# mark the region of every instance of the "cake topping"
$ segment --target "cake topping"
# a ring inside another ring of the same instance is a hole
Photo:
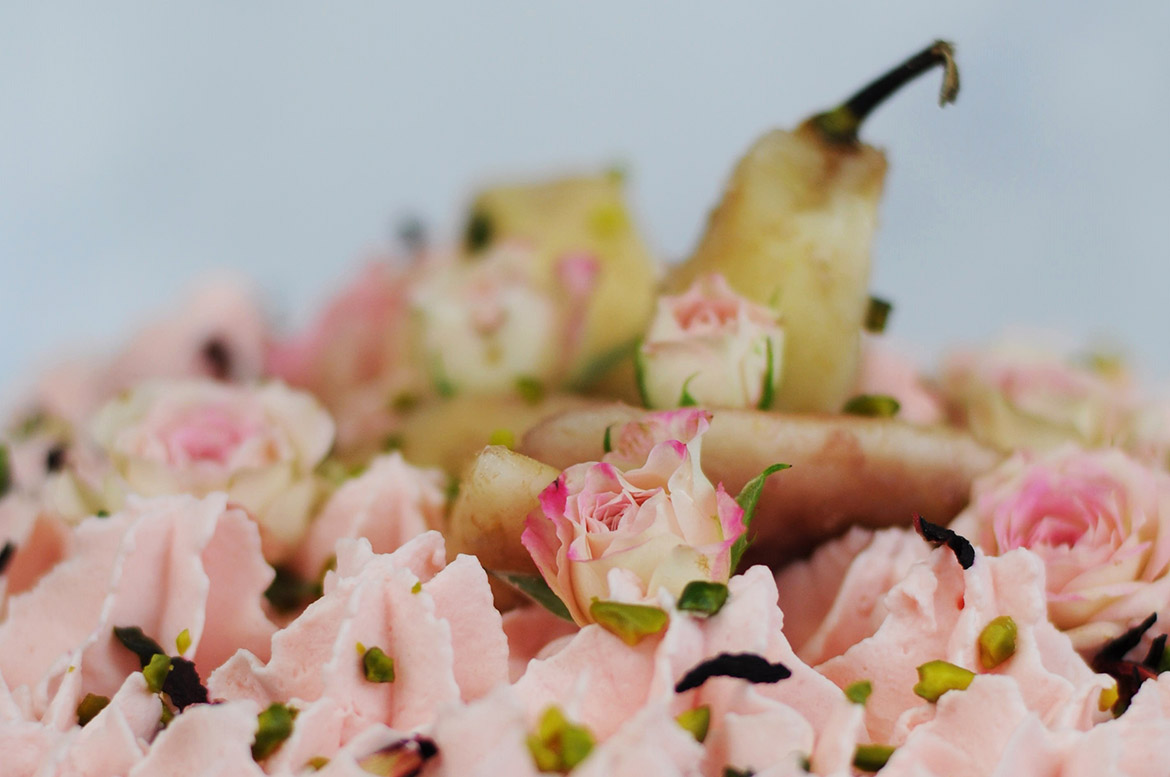
[[[863,705],[872,693],[872,683],[867,680],[861,680],[850,684],[844,690],[845,695],[852,703]]]
[[[773,684],[791,676],[791,671],[783,664],[770,662],[761,655],[750,653],[721,653],[702,662],[687,672],[675,685],[675,693],[682,693],[700,687],[710,678],[720,676],[742,679],[752,683]]]
[[[914,529],[927,541],[935,545],[945,545],[953,551],[957,560],[963,569],[968,569],[973,565],[975,558],[975,552],[971,543],[965,538],[951,530],[925,520],[920,515],[916,515],[913,520]]]
[[[985,669],[990,670],[995,668],[1010,658],[1016,652],[1017,627],[1015,621],[1010,616],[1004,615],[993,619],[981,632],[978,639],[978,646],[981,666]]]
[[[393,743],[368,756],[360,759],[359,766],[365,772],[383,777],[416,777],[421,774],[427,763],[438,754],[438,748],[434,741],[426,737],[417,735]]]
[[[109,705],[110,701],[109,697],[88,693],[81,701],[76,708],[76,712],[78,724],[83,727],[85,726],[104,709]]]
[[[8,566],[15,554],[16,550],[16,544],[10,540],[5,542],[2,548],[0,548],[0,575],[3,575]]]
[[[893,746],[874,744],[860,745],[856,748],[852,764],[860,770],[867,772],[876,772],[883,768],[896,750]]]
[[[527,745],[536,766],[541,772],[556,772],[565,773],[570,771],[587,758],[595,745],[592,733],[585,727],[569,722],[557,706],[549,706],[541,717],[536,732],[528,736]]]
[[[292,734],[294,721],[298,714],[299,709],[280,703],[273,703],[259,713],[257,720],[257,727],[251,751],[254,760],[258,762],[267,758],[279,748]]]
[[[842,408],[842,412],[846,414],[877,418],[891,418],[897,415],[901,406],[896,398],[884,395],[872,395],[864,394],[850,398]]]
[[[940,659],[921,664],[917,669],[919,681],[913,688],[915,694],[930,702],[936,702],[943,694],[953,690],[965,690],[974,678],[976,673]]]
[[[711,718],[711,710],[709,705],[704,705],[686,710],[676,716],[676,720],[681,727],[693,735],[696,741],[701,743],[705,741],[709,730]]]
[[[595,599],[588,610],[592,620],[620,638],[629,645],[635,645],[646,637],[661,632],[666,626],[669,620],[668,614],[660,608],[652,606],[600,600]]]
[[[362,663],[364,675],[368,681],[376,683],[387,683],[394,682],[395,678],[394,660],[385,653],[381,648],[374,646],[365,650],[362,656]]]
[[[680,610],[710,615],[717,614],[726,602],[729,595],[729,590],[725,584],[707,581],[691,581],[684,588],[675,606]]]

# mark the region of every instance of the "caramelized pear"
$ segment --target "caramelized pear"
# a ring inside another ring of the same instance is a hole
[[[857,133],[862,122],[873,109],[904,84],[938,65],[946,68],[940,103],[953,102],[959,86],[951,44],[938,41],[859,91],[839,107],[809,118],[794,131],[774,130],[761,137],[740,160],[693,256],[674,271],[669,284],[675,290],[686,287],[700,274],[718,272],[742,295],[779,308],[786,334],[781,381],[774,406],[789,411],[838,411],[847,398],[856,377],[861,331],[869,300],[870,252],[877,221],[877,212],[887,165],[883,152],[859,141]]]

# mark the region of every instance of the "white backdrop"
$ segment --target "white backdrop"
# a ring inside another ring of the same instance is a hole
[[[643,231],[666,257],[687,253],[732,163],[756,135],[836,102],[871,76],[940,35],[957,42],[964,82],[958,105],[941,111],[934,105],[937,77],[927,77],[874,116],[864,136],[888,150],[891,161],[873,289],[897,302],[891,331],[934,354],[946,342],[984,339],[1012,322],[1126,343],[1154,377],[1170,377],[1170,252],[1167,248],[1170,102],[1170,3],[1160,0],[1124,4],[997,1],[669,3],[357,2],[54,3],[6,0],[0,9],[0,380],[6,387],[52,352],[84,342],[109,342],[210,267],[238,267],[254,277],[286,320],[301,321],[367,250],[386,241],[395,216],[414,212],[448,235],[473,185],[491,178],[626,163]]]

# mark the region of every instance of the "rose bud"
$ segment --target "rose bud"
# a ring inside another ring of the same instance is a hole
[[[673,439],[653,446],[644,464],[624,471],[609,462],[574,464],[540,495],[541,508],[528,516],[522,540],[548,585],[565,603],[577,624],[589,623],[592,601],[656,602],[660,588],[677,597],[688,582],[698,580],[726,582],[731,573],[731,547],[745,531],[744,511],[721,486],[713,486],[700,469],[697,438],[688,445]]]
[[[656,408],[698,404],[706,406],[768,408],[780,378],[783,336],[777,312],[735,293],[720,274],[700,277],[683,295],[659,297],[655,315],[639,353],[639,383],[645,405]]]

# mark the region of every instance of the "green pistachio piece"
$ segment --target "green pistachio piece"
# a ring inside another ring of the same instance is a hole
[[[709,705],[704,705],[686,710],[677,716],[676,720],[681,727],[691,733],[695,740],[701,743],[705,740],[709,730],[711,713]]]
[[[853,761],[853,765],[860,770],[868,772],[876,772],[885,766],[896,748],[891,746],[875,744],[860,745],[856,748]]]
[[[381,649],[375,646],[366,649],[362,657],[362,661],[365,677],[369,682],[384,683],[394,682],[395,678],[394,660]]]
[[[851,684],[844,689],[845,695],[852,703],[864,705],[872,692],[872,685],[870,681],[866,680],[861,680]]]
[[[150,660],[146,667],[141,670],[152,693],[160,692],[172,667],[171,657],[161,653],[156,653]]]
[[[77,706],[76,711],[79,725],[83,727],[89,723],[95,717],[110,703],[109,697],[88,693]]]
[[[279,703],[274,703],[258,714],[258,726],[252,748],[252,755],[255,761],[262,761],[276,751],[280,746],[292,733],[294,720],[298,713],[298,709]]]
[[[488,444],[491,445],[503,446],[509,449],[514,449],[516,444],[515,434],[510,430],[506,428],[501,428],[492,431],[489,437]]]
[[[590,616],[592,620],[620,638],[628,645],[635,645],[645,637],[663,631],[669,620],[669,616],[663,609],[654,606],[630,604],[595,599],[590,606]]]
[[[936,702],[945,693],[952,690],[965,690],[976,676],[974,672],[942,660],[936,660],[925,663],[917,668],[919,682],[912,688],[915,694],[930,702]]]
[[[176,638],[176,645],[178,655],[183,655],[191,645],[192,639],[188,629],[183,629]]]
[[[984,669],[994,669],[1007,660],[1013,655],[1016,649],[1017,627],[1013,619],[1009,616],[1004,615],[996,618],[989,622],[979,635],[978,643],[980,662]]]
[[[546,772],[568,772],[584,760],[590,753],[594,745],[594,738],[587,728],[569,722],[557,707],[551,706],[543,713],[536,732],[527,738],[528,748],[539,771]]]
[[[880,418],[891,418],[897,415],[900,409],[900,403],[893,397],[882,395],[858,395],[848,400],[841,411],[846,414]]]
[[[729,593],[728,587],[724,583],[696,580],[688,583],[684,588],[678,600],[676,605],[679,610],[702,613],[708,615],[713,615],[719,612],[727,600]]]

